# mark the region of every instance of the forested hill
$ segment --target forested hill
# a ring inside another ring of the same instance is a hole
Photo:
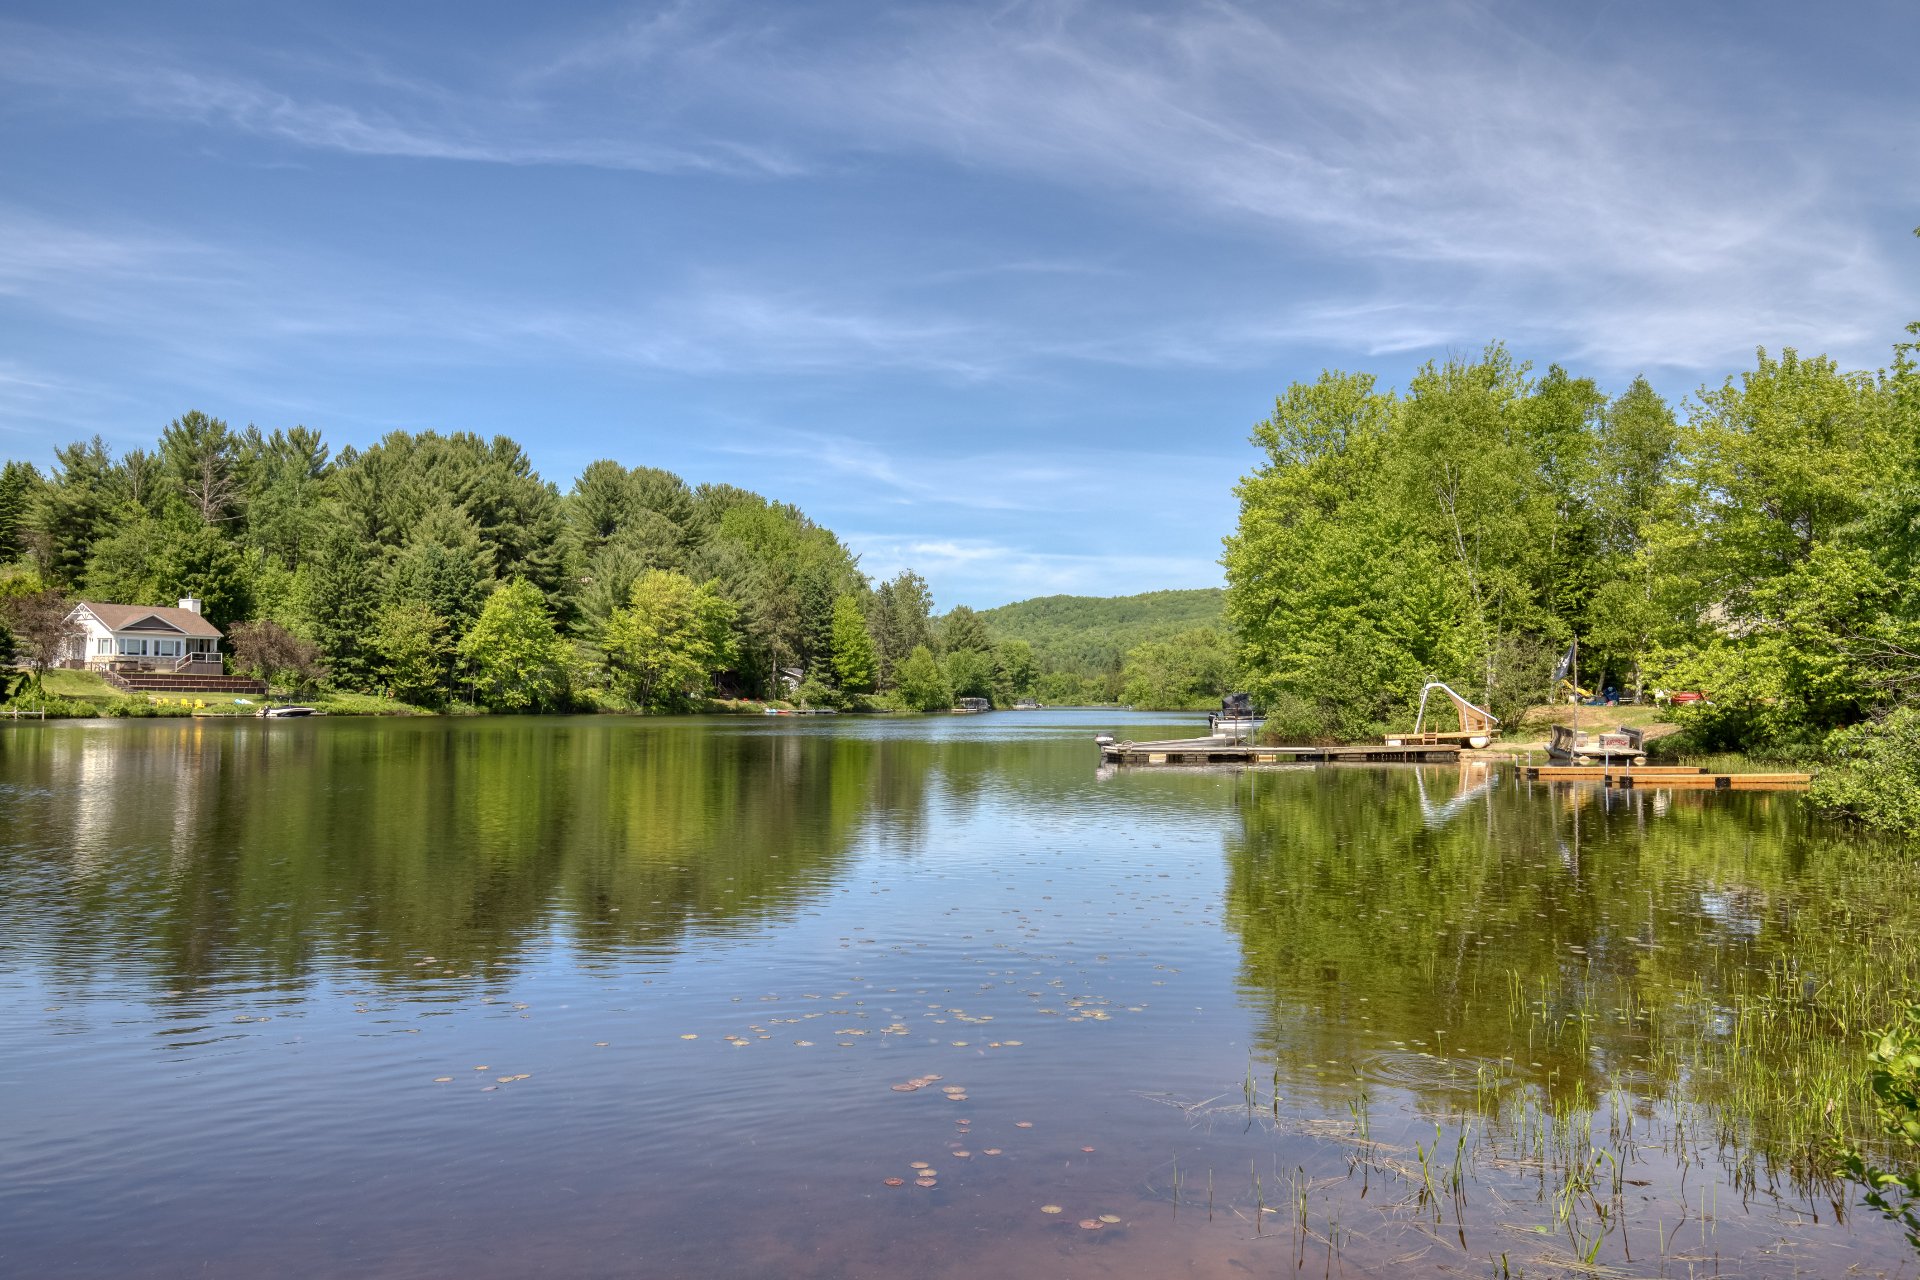
[[[1058,595],[1035,598],[979,612],[979,616],[997,640],[1023,640],[1032,648],[1036,666],[1043,671],[1071,672],[1086,675],[1118,671],[1129,651],[1140,645],[1197,629],[1223,629],[1224,593],[1223,589],[1161,590],[1118,598]]]

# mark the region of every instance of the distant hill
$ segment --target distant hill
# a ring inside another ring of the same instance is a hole
[[[1038,666],[1044,671],[1074,672],[1089,675],[1118,669],[1128,650],[1145,642],[1164,639],[1194,628],[1224,629],[1224,590],[1216,588],[1158,591],[1123,597],[1044,596],[978,612],[996,640],[1022,639],[1031,646]]]

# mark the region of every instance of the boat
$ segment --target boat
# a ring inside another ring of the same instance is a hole
[[[1251,694],[1242,692],[1225,695],[1221,700],[1221,711],[1209,713],[1208,719],[1210,736],[1237,739],[1248,738],[1265,724],[1264,712],[1254,709]]]
[[[1644,751],[1644,731],[1621,726],[1613,730],[1585,732],[1568,725],[1551,725],[1547,751],[1551,758],[1573,764],[1588,763],[1606,765],[1644,766],[1648,761]]]
[[[1414,728],[1411,733],[1389,734],[1385,739],[1387,746],[1422,746],[1452,743],[1478,749],[1488,746],[1499,734],[1499,719],[1488,711],[1468,701],[1442,682],[1430,682],[1423,687]],[[1424,726],[1424,717],[1430,695],[1436,690],[1442,692],[1452,703],[1458,717],[1459,729],[1451,731],[1426,730]]]
[[[292,718],[313,716],[319,714],[316,709],[310,706],[296,705],[274,707],[266,707],[254,714],[261,718]]]
[[[951,710],[951,714],[974,714],[983,713],[991,710],[991,704],[988,699],[979,697],[963,697],[957,699]]]
[[[1040,709],[1041,705],[1037,700],[1030,698],[1020,698],[1013,703],[1012,709],[1017,711],[1036,710]]]

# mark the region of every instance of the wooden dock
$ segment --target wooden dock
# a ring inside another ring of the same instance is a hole
[[[1770,773],[1712,774],[1702,768],[1678,766],[1644,766],[1625,768],[1609,768],[1602,766],[1547,765],[1543,766],[1523,766],[1523,776],[1532,781],[1586,783],[1618,788],[1704,789],[1727,790],[1804,790],[1810,784],[1810,775],[1802,773]]]
[[[1131,765],[1242,765],[1304,763],[1454,763],[1462,750],[1455,744],[1389,745],[1382,743],[1333,746],[1249,745],[1224,739],[1202,738],[1152,742],[1102,743],[1101,763]]]

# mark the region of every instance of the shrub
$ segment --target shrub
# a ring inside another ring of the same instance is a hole
[[[1892,1147],[1910,1159],[1920,1138],[1920,1006],[1908,1006],[1897,1024],[1877,1033],[1868,1055],[1871,1065],[1869,1079],[1884,1132]],[[1842,1152],[1838,1173],[1866,1187],[1865,1202],[1905,1229],[1909,1243],[1920,1249],[1920,1172],[1910,1167],[1897,1170],[1881,1169],[1857,1149]]]
[[[1810,790],[1813,801],[1828,813],[1910,838],[1920,838],[1920,709],[1901,708],[1881,720],[1838,731],[1828,738],[1825,754],[1830,764],[1818,774]]]

